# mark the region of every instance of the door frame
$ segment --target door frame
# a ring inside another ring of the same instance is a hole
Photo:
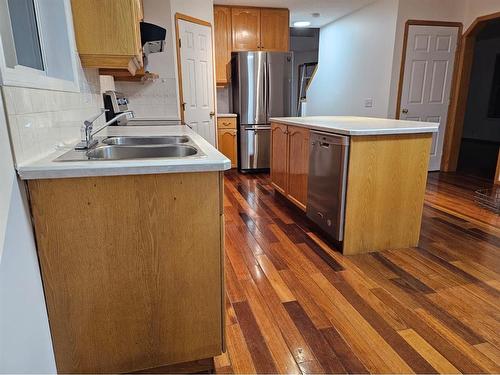
[[[488,21],[500,18],[500,12],[496,12],[488,15],[477,17],[468,28],[461,38],[461,45],[458,68],[458,73],[452,89],[452,97],[446,129],[444,146],[443,148],[442,169],[445,171],[456,171],[458,160],[468,96],[473,61],[476,36],[483,28]],[[497,167],[497,173],[500,173],[500,158]]]
[[[209,22],[204,20],[198,19],[188,15],[180,13],[175,13],[175,30],[176,40],[175,40],[177,60],[178,85],[179,93],[179,110],[182,123],[185,120],[184,115],[183,103],[184,103],[183,97],[182,74],[182,69],[180,45],[179,20],[182,20],[200,25],[209,27],[211,34],[212,62],[212,73],[214,85],[213,93],[213,97],[214,111],[215,113],[216,101],[215,67],[214,50],[214,38],[212,24]],[[216,115],[213,118],[214,123],[214,127],[216,127]],[[216,138],[215,142],[217,145],[217,133],[215,138]]]
[[[397,101],[395,118],[400,120],[401,102],[403,87],[405,67],[408,39],[408,35],[410,26],[429,26],[454,27],[458,28],[457,41],[457,46],[454,59],[454,66],[450,91],[450,98],[447,113],[447,121],[444,130],[443,153],[441,159],[441,170],[444,170],[443,166],[444,166],[443,162],[445,159],[445,153],[449,129],[450,119],[452,112],[452,104],[454,101],[455,88],[459,71],[458,66],[458,59],[461,54],[462,46],[462,38],[463,24],[459,22],[437,21],[419,20],[406,20],[403,41],[402,55],[400,68]]]

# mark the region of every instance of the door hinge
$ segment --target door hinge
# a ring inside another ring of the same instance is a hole
[[[182,45],[181,40],[179,37],[178,42],[178,43],[180,49]]]

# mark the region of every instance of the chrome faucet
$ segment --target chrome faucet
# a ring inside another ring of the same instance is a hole
[[[117,115],[113,118],[107,122],[97,130],[93,131],[93,126],[94,122],[109,110],[102,109],[101,113],[92,117],[89,119],[85,120],[81,130],[82,132],[82,140],[74,148],[78,150],[83,150],[88,149],[96,145],[99,142],[93,138],[93,136],[108,126],[112,124],[130,113],[134,117],[134,111],[125,111]]]

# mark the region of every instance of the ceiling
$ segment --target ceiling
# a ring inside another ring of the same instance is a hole
[[[225,5],[243,5],[261,7],[278,7],[290,9],[290,26],[293,26],[293,22],[298,21],[311,21],[311,27],[320,27],[375,1],[373,0],[214,0],[214,4]],[[311,13],[320,13],[320,17],[313,17]]]

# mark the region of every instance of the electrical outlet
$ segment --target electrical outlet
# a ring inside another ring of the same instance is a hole
[[[364,100],[364,107],[367,108],[372,108],[373,106],[373,99],[371,98],[369,98]]]

